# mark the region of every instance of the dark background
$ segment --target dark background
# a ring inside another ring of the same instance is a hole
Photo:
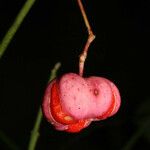
[[[84,0],[85,7],[94,32],[97,36],[90,48],[85,66],[84,76],[89,76],[93,75],[106,77],[114,81],[120,90],[122,100],[122,104],[120,110],[116,115],[104,121],[93,123],[88,128],[77,134],[70,134],[54,130],[52,126],[43,119],[40,131],[40,137],[37,146],[37,150],[58,149],[58,150],[71,149],[77,149],[110,150],[108,149],[120,150],[148,121],[150,117],[149,74],[149,54],[150,46],[149,42],[150,30],[150,1],[146,0],[134,1],[129,0],[111,1],[107,0],[103,1]],[[21,149],[26,149],[35,118],[45,90],[50,71],[56,62],[60,61],[62,65],[58,73],[60,75],[69,72],[74,72],[78,73],[78,57],[87,38],[87,32],[77,4],[75,0],[59,0],[55,1],[45,0],[37,0],[35,4],[19,29],[4,55],[0,61],[0,130],[4,132],[18,144]],[[26,0],[0,0],[0,40],[4,36],[25,1]],[[138,149],[147,150],[150,148],[150,136],[149,125],[136,141],[132,149],[134,150]],[[0,150],[10,149],[1,141],[0,141]]]

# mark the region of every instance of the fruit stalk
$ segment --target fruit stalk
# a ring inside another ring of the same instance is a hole
[[[91,43],[92,43],[95,38],[95,35],[94,35],[91,27],[89,22],[84,8],[81,0],[77,0],[77,2],[79,6],[82,16],[84,20],[84,22],[88,32],[88,37],[82,52],[79,57],[79,75],[82,76],[83,76],[84,68],[85,61],[87,56],[89,47]]]

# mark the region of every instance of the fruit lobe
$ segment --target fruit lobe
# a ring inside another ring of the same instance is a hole
[[[72,73],[70,73],[63,75],[60,79],[56,79],[49,83],[46,90],[44,97],[42,106],[43,110],[43,112],[47,120],[54,125],[57,130],[63,130],[69,132],[78,132],[89,125],[91,121],[98,120],[102,120],[107,118],[115,114],[118,110],[120,106],[121,101],[119,92],[117,88],[114,83],[113,83],[107,79],[100,77],[94,77],[84,78],[76,74]]]

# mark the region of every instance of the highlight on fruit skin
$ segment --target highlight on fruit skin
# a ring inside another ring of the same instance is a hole
[[[68,73],[59,78],[60,79],[55,79],[49,83],[46,89],[45,94],[43,100],[42,107],[43,113],[47,120],[58,130],[75,133],[73,132],[78,132],[90,125],[91,121],[96,121],[103,120],[115,114],[118,110],[120,106],[121,100],[120,96],[119,91],[115,85],[114,83],[107,79],[102,77],[97,77],[93,76],[88,78],[84,78],[74,73]]]

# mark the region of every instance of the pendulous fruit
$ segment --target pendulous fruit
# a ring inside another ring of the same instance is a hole
[[[103,120],[115,114],[118,110],[120,106],[121,100],[119,92],[115,84],[110,81],[109,80],[102,77],[97,77],[93,76],[88,78],[84,78],[74,73],[67,73],[60,78],[52,81],[48,84],[44,97],[42,106],[43,112],[47,120],[58,130],[60,130],[70,132],[78,132],[82,130],[82,129],[86,127],[93,121]]]

